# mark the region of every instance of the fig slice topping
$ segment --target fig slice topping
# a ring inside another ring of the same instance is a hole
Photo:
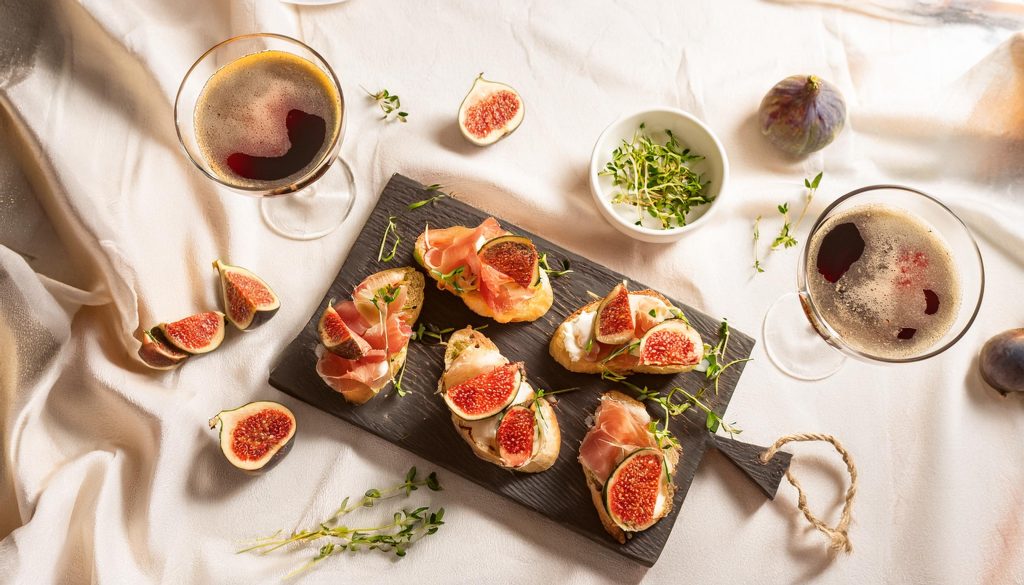
[[[167,370],[175,368],[187,359],[190,354],[181,351],[169,344],[159,329],[144,330],[144,339],[138,352],[139,356],[148,367],[159,370]]]
[[[681,319],[670,319],[655,326],[646,332],[641,340],[639,348],[640,364],[659,366],[695,365],[703,359],[703,343],[698,332]]]
[[[611,474],[603,489],[605,506],[609,516],[615,524],[625,531],[633,532],[645,530],[654,524],[663,516],[666,505],[658,500],[663,491],[669,492],[663,454],[658,449],[644,448],[633,452],[622,461]]]
[[[634,337],[635,320],[629,298],[629,293],[626,285],[623,281],[614,287],[598,307],[595,322],[595,337],[598,342],[608,344],[619,345],[630,342]]]
[[[321,342],[328,351],[345,359],[356,360],[365,356],[372,348],[368,342],[354,332],[350,328],[333,306],[333,299],[331,299],[318,322],[318,331]]]
[[[280,307],[280,301],[269,285],[258,276],[244,268],[227,264],[218,259],[212,264],[219,272],[222,303],[227,320],[241,330],[253,329],[264,323],[274,316]]]
[[[447,388],[443,394],[445,401],[454,414],[465,420],[479,420],[491,417],[503,411],[516,397],[523,378],[523,364],[520,362],[503,365],[469,379],[457,385]]]
[[[293,413],[287,408],[279,403],[268,401],[259,401],[246,404],[238,408],[220,412],[208,421],[210,428],[215,429],[220,425],[219,438],[221,450],[229,462],[237,468],[248,471],[262,470],[278,455],[283,456],[285,447],[289,445],[296,431],[296,421]]]
[[[498,453],[506,466],[511,467],[520,467],[526,464],[532,457],[534,448],[536,429],[535,413],[532,409],[522,405],[517,405],[508,409],[502,418],[496,432],[495,441],[498,448]]]
[[[494,238],[484,243],[477,253],[482,263],[492,267],[510,278],[524,289],[540,283],[539,256],[535,246],[528,238],[512,235],[508,235]]]
[[[193,315],[171,323],[160,323],[157,328],[169,344],[177,349],[190,354],[200,354],[210,352],[218,348],[224,339],[225,329],[225,315],[217,310]]]
[[[476,79],[460,107],[458,118],[460,130],[467,140],[479,146],[492,144],[517,129],[523,120],[525,109],[522,99],[518,92],[509,85],[484,79],[482,73]]]

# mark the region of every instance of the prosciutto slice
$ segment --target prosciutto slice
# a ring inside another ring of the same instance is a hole
[[[461,267],[464,271],[457,276],[455,282],[464,290],[476,290],[496,315],[505,312],[532,296],[534,291],[516,284],[512,278],[491,266],[483,265],[478,257],[478,250],[482,244],[491,239],[508,234],[492,216],[475,228],[460,226],[437,230],[427,230],[425,238],[426,248],[423,259],[427,268],[443,274],[449,274]],[[439,288],[444,288],[445,284],[439,283]]]
[[[386,283],[364,281],[355,289],[352,300],[335,303],[334,308],[352,331],[366,341],[372,349],[364,356],[356,360],[346,359],[325,351],[318,357],[317,372],[325,382],[335,390],[345,395],[365,393],[369,388],[380,388],[391,375],[390,359],[405,348],[411,336],[412,330],[402,317],[401,311],[407,299],[407,292],[404,286],[395,291],[395,299],[383,307],[379,295],[374,305],[374,297],[378,291],[375,287],[390,284]]]
[[[595,414],[594,425],[583,439],[579,453],[579,460],[583,466],[591,471],[597,480],[603,484],[619,462],[632,452],[640,448],[657,446],[655,440],[647,428],[651,420],[649,415],[645,409],[636,405],[631,405],[604,395]]]

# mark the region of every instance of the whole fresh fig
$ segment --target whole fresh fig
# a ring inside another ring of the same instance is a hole
[[[979,360],[979,369],[984,380],[995,389],[1004,395],[1010,392],[1024,392],[1024,327],[1005,331],[993,337],[985,343],[980,353]]]
[[[764,97],[759,108],[759,123],[762,133],[777,147],[790,154],[801,156],[820,150],[832,142],[845,126],[846,108],[842,95],[834,85],[814,75],[793,75],[779,82]]]

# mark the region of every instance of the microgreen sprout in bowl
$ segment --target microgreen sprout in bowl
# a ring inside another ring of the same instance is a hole
[[[674,242],[695,226],[705,224],[724,188],[728,173],[728,162],[721,144],[710,130],[694,117],[679,110],[663,108],[628,115],[611,124],[598,139],[591,160],[591,190],[600,211],[613,226],[631,237],[650,242]]]

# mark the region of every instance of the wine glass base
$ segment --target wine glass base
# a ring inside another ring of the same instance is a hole
[[[801,380],[818,380],[826,378],[837,372],[846,361],[846,357],[838,350],[827,344],[810,324],[800,301],[799,294],[794,292],[779,297],[765,315],[762,331],[766,353],[774,365],[785,374]]]
[[[261,217],[270,229],[279,235],[293,240],[313,240],[327,235],[335,230],[347,218],[355,199],[355,184],[351,169],[339,156],[324,175],[314,184],[292,194],[262,198],[260,202]]]

